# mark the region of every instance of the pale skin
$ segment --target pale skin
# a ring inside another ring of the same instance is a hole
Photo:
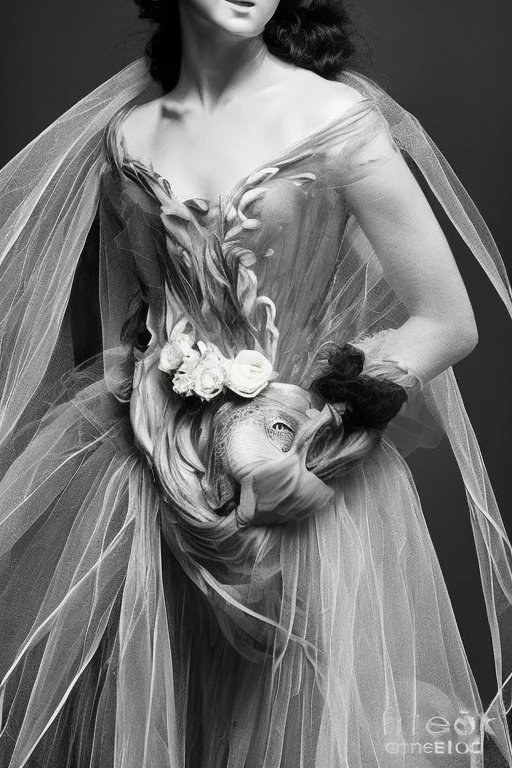
[[[123,123],[122,136],[127,154],[145,162],[170,181],[175,195],[182,200],[198,197],[213,202],[230,191],[243,177],[289,146],[340,117],[364,97],[348,85],[327,80],[307,70],[288,64],[270,54],[262,38],[263,29],[277,8],[280,0],[255,0],[252,6],[241,7],[227,0],[180,0],[183,52],[180,80],[173,91],[132,111]],[[386,279],[412,315],[395,334],[396,356],[425,382],[471,353],[479,338],[470,301],[448,243],[422,191],[403,159],[399,155],[378,180],[377,194],[369,195],[363,183],[350,186],[351,206],[381,262]],[[400,223],[397,227],[385,226],[391,221]]]

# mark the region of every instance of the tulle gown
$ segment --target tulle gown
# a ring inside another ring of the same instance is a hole
[[[328,340],[340,343],[398,327],[408,314],[383,277],[379,261],[350,208],[353,191],[376,197],[387,177],[387,195],[400,190],[395,160],[400,151],[377,104],[369,97],[345,114],[262,164],[215,201],[177,199],[168,180],[125,152],[117,134],[126,109],[115,114],[104,137],[99,195],[100,295],[103,353],[75,370],[65,353],[70,348],[64,316],[52,368],[63,373],[49,399],[36,398],[2,456],[6,472],[0,487],[3,540],[1,565],[3,699],[2,765],[110,768],[359,768],[483,766],[482,740],[491,737],[512,766],[501,699],[492,702],[487,723],[405,455],[419,445],[436,445],[443,428],[447,429],[466,483],[480,562],[490,564],[483,578],[488,605],[501,604],[491,624],[496,639],[509,614],[498,615],[510,585],[506,581],[507,543],[451,370],[441,375],[394,420],[374,454],[345,476],[331,481],[335,502],[319,514],[280,525],[241,529],[228,552],[197,524],[205,504],[200,481],[204,467],[185,463],[174,501],[163,497],[157,470],[145,459],[153,422],[165,423],[170,455],[190,456],[190,445],[178,438],[191,416],[183,397],[173,391],[156,361],[170,331],[197,297],[205,260],[242,263],[248,298],[267,297],[276,307],[275,317],[265,302],[252,304],[252,323],[277,341],[275,365],[279,381],[308,389],[319,350]],[[222,314],[212,311],[202,332],[219,340],[230,335]],[[208,404],[202,403],[203,440],[208,444]],[[497,664],[508,662],[495,645]],[[430,237],[426,223],[420,237]]]

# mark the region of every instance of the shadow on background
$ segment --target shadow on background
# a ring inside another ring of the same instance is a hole
[[[508,0],[494,0],[492,12],[483,12],[477,0],[431,0],[427,3],[413,3],[409,0],[352,0],[363,60],[370,50],[373,66],[369,73],[405,107],[415,114],[451,162],[487,221],[509,265],[512,240],[510,221],[510,174],[505,159],[509,149],[510,103],[504,96],[510,90],[506,58],[509,46]],[[0,166],[11,157],[67,108],[141,53],[145,41],[144,27],[136,20],[135,6],[128,0],[92,0],[83,4],[60,0],[47,0],[43,3],[27,1],[21,4],[10,3],[2,12],[2,36],[0,48],[3,118],[1,127]],[[434,543],[438,552],[472,667],[486,703],[494,693],[492,655],[464,489],[446,440],[437,451],[418,451],[410,460]],[[456,374],[484,456],[503,516],[510,529],[509,473],[512,450],[510,400],[510,327],[505,311],[472,258],[453,231],[446,230],[474,305],[480,333],[480,344],[471,356],[456,366]]]

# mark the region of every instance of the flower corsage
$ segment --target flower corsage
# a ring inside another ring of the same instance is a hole
[[[170,340],[162,348],[158,368],[162,371],[172,376],[173,390],[184,397],[195,395],[207,402],[218,395],[226,388],[245,398],[252,398],[259,394],[276,375],[271,362],[260,351],[245,349],[240,351],[234,359],[226,358],[215,344],[211,342],[195,341],[194,332],[185,332],[179,323],[173,330]]]

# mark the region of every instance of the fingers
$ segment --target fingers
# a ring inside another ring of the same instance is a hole
[[[298,453],[305,463],[307,453],[311,442],[321,426],[326,425],[332,421],[333,415],[333,407],[327,402],[316,417],[310,419],[300,426],[295,436],[293,450]]]

